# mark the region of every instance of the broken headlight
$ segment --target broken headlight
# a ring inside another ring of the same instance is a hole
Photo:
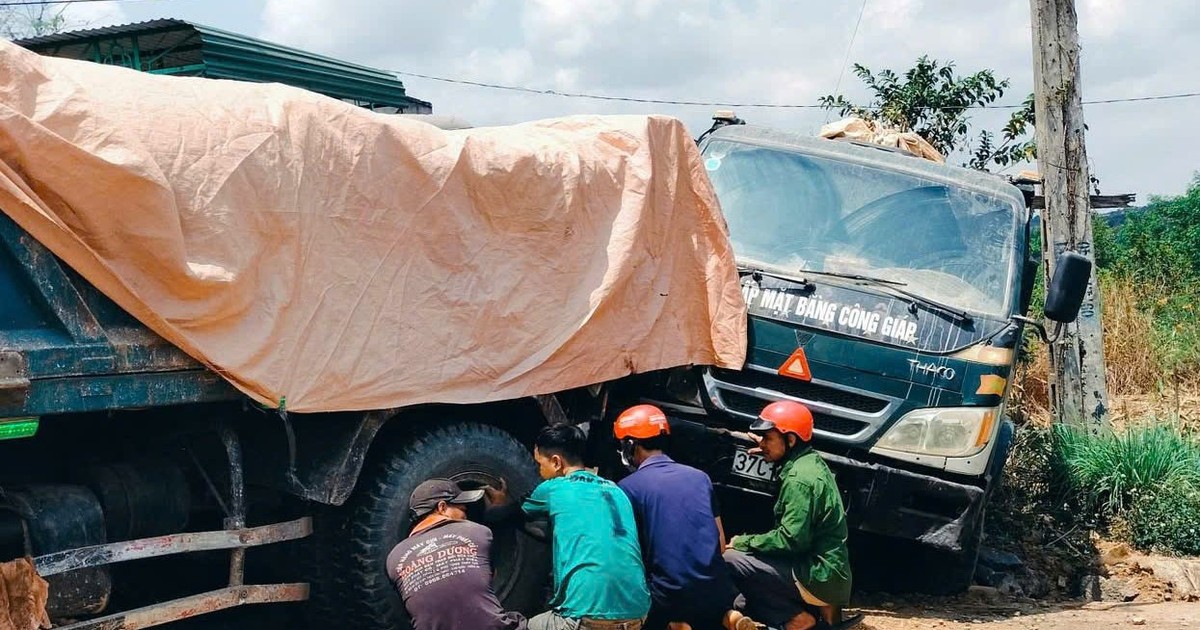
[[[901,418],[877,443],[875,447],[896,451],[940,457],[965,457],[980,452],[991,439],[999,408],[964,407],[960,408],[925,408],[912,411]]]

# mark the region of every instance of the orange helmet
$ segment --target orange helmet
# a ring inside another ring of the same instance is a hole
[[[614,433],[617,440],[632,439],[648,439],[671,433],[665,413],[656,406],[648,404],[641,404],[629,408],[621,413],[614,424]]]
[[[811,440],[813,431],[813,416],[809,409],[803,404],[792,401],[785,400],[771,403],[764,408],[755,422],[749,427],[751,431],[762,432],[775,429],[784,434],[791,433],[796,435],[803,441],[807,442]]]

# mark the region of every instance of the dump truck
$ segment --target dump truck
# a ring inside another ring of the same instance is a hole
[[[0,275],[0,558],[9,593],[33,593],[26,606],[67,628],[144,628],[242,605],[301,602],[297,614],[321,627],[404,628],[404,605],[387,577],[386,554],[409,530],[408,495],[429,477],[447,477],[471,487],[504,482],[516,496],[540,482],[530,451],[538,431],[549,424],[599,419],[608,382],[633,373],[695,363],[738,366],[744,355],[744,316],[735,263],[696,145],[681,121],[663,116],[585,116],[474,130],[451,118],[379,113],[290,85],[176,76],[40,55],[0,40]],[[547,547],[514,528],[494,532],[495,590],[506,607],[533,613],[545,605],[550,572]],[[142,45],[178,45],[177,23],[138,39]],[[227,52],[228,34],[207,32],[219,50]],[[225,68],[208,56],[208,72]]]
[[[902,150],[859,141],[831,140],[748,124],[727,112],[700,139],[706,167],[727,219],[749,317],[747,362],[742,369],[673,369],[614,385],[612,401],[654,403],[666,411],[676,435],[672,456],[707,471],[717,486],[740,496],[772,497],[776,486],[775,467],[751,452],[746,428],[767,404],[781,400],[800,401],[814,412],[814,444],[835,473],[847,511],[856,565],[872,587],[940,593],[962,591],[972,584],[988,500],[998,484],[1015,431],[1006,409],[1027,325],[1046,333],[1040,322],[1027,318],[1042,253],[1031,248],[1033,185],[921,158]],[[1076,319],[1092,263],[1064,248],[1048,293],[1046,316],[1060,324]],[[769,502],[725,516],[752,528],[769,526]]]
[[[248,384],[159,334],[178,332],[109,276],[110,267],[67,264],[63,252],[85,263],[98,248],[120,258],[125,247],[155,253],[132,239],[80,251],[59,240],[57,253],[10,217],[25,198],[50,200],[22,215],[29,225],[46,227],[44,213],[69,207],[48,177],[70,178],[55,160],[38,161],[65,136],[30,124],[62,112],[110,112],[104,108],[37,108],[29,97],[13,101],[31,112],[21,133],[42,133],[37,152],[11,148],[3,173],[13,191],[0,223],[0,561],[26,558],[48,584],[48,614],[73,629],[146,627],[242,605],[304,601],[303,617],[323,627],[392,628],[405,624],[403,605],[384,571],[386,554],[408,529],[407,496],[420,481],[439,475],[473,487],[505,481],[517,494],[539,482],[529,447],[542,426],[566,422],[588,428],[592,464],[617,477],[610,424],[623,405],[650,400],[669,412],[677,438],[673,454],[708,471],[720,486],[754,497],[772,493],[773,472],[747,450],[743,431],[762,405],[782,397],[804,401],[816,414],[818,447],[835,467],[855,530],[912,541],[953,558],[964,576],[973,562],[986,498],[999,474],[1012,430],[1002,415],[1033,285],[1028,213],[1018,190],[992,176],[936,165],[882,150],[738,125],[719,128],[703,140],[703,163],[725,213],[740,272],[729,262],[729,293],[737,297],[736,272],[749,311],[712,327],[706,312],[696,322],[725,334],[749,321],[746,365],[653,369],[634,363],[637,347],[612,347],[610,364],[629,376],[500,400],[306,413],[287,406],[284,396],[247,395]],[[546,601],[548,548],[514,528],[494,532],[495,590],[506,607],[533,612]],[[652,322],[673,320],[662,309],[688,287],[642,276],[621,286],[646,288],[643,301],[624,300],[616,314],[656,313]],[[1064,263],[1051,285],[1046,311],[1067,322],[1080,276]],[[190,262],[182,279],[228,282],[237,274],[218,265]],[[293,95],[308,108],[295,127],[311,131],[332,119],[320,112],[330,104]],[[642,339],[663,356],[690,340],[674,326],[660,339]],[[726,236],[710,215],[701,214],[708,227],[715,259],[727,255]],[[595,146],[629,150],[631,133],[604,133]],[[673,243],[664,240],[636,251],[652,263]],[[411,275],[396,287],[440,286],[434,276]],[[729,305],[720,290],[686,303]],[[564,243],[588,226],[579,223],[551,234]],[[77,221],[107,237],[120,216],[107,223]],[[134,154],[130,151],[88,168],[119,167]],[[682,259],[700,271],[713,264],[688,252]],[[677,190],[683,176],[657,180],[664,190]],[[328,144],[316,174],[341,147]],[[170,89],[154,82],[160,100],[174,102]],[[231,181],[259,195],[253,177]],[[42,233],[61,240],[66,220]],[[97,86],[129,76],[98,73]],[[404,143],[398,135],[378,134],[374,142]],[[699,187],[694,194],[705,213],[712,207]],[[169,166],[187,170],[192,164],[168,155]],[[139,307],[156,330],[119,301]],[[116,290],[105,293],[80,268]],[[564,308],[550,299],[532,312]],[[598,181],[611,196],[627,189]],[[677,223],[657,236],[693,229]],[[685,160],[669,161],[691,179]],[[139,209],[151,217],[159,208],[148,202]],[[75,198],[79,213],[95,198]],[[151,124],[148,139],[169,133]],[[61,66],[87,79],[83,66]],[[120,97],[97,87],[100,100]],[[61,131],[80,132],[74,118]],[[67,147],[72,160],[87,152]],[[335,122],[354,117],[342,108]],[[497,204],[520,196],[494,195]],[[364,142],[362,133],[338,140]]]

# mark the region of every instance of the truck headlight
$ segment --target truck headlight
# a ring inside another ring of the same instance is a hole
[[[876,447],[902,452],[943,457],[965,457],[980,452],[987,444],[990,439],[999,408],[966,407],[962,408],[927,408],[914,410],[902,417],[877,443]]]

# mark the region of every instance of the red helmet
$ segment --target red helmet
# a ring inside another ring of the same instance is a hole
[[[751,431],[762,432],[775,429],[784,434],[791,433],[797,435],[802,441],[807,442],[811,440],[813,431],[813,417],[809,409],[804,405],[797,402],[784,400],[771,403],[764,408],[755,422],[749,427]]]
[[[647,439],[671,433],[665,413],[655,405],[641,404],[629,408],[621,413],[614,424],[614,433],[617,440],[632,439]]]

